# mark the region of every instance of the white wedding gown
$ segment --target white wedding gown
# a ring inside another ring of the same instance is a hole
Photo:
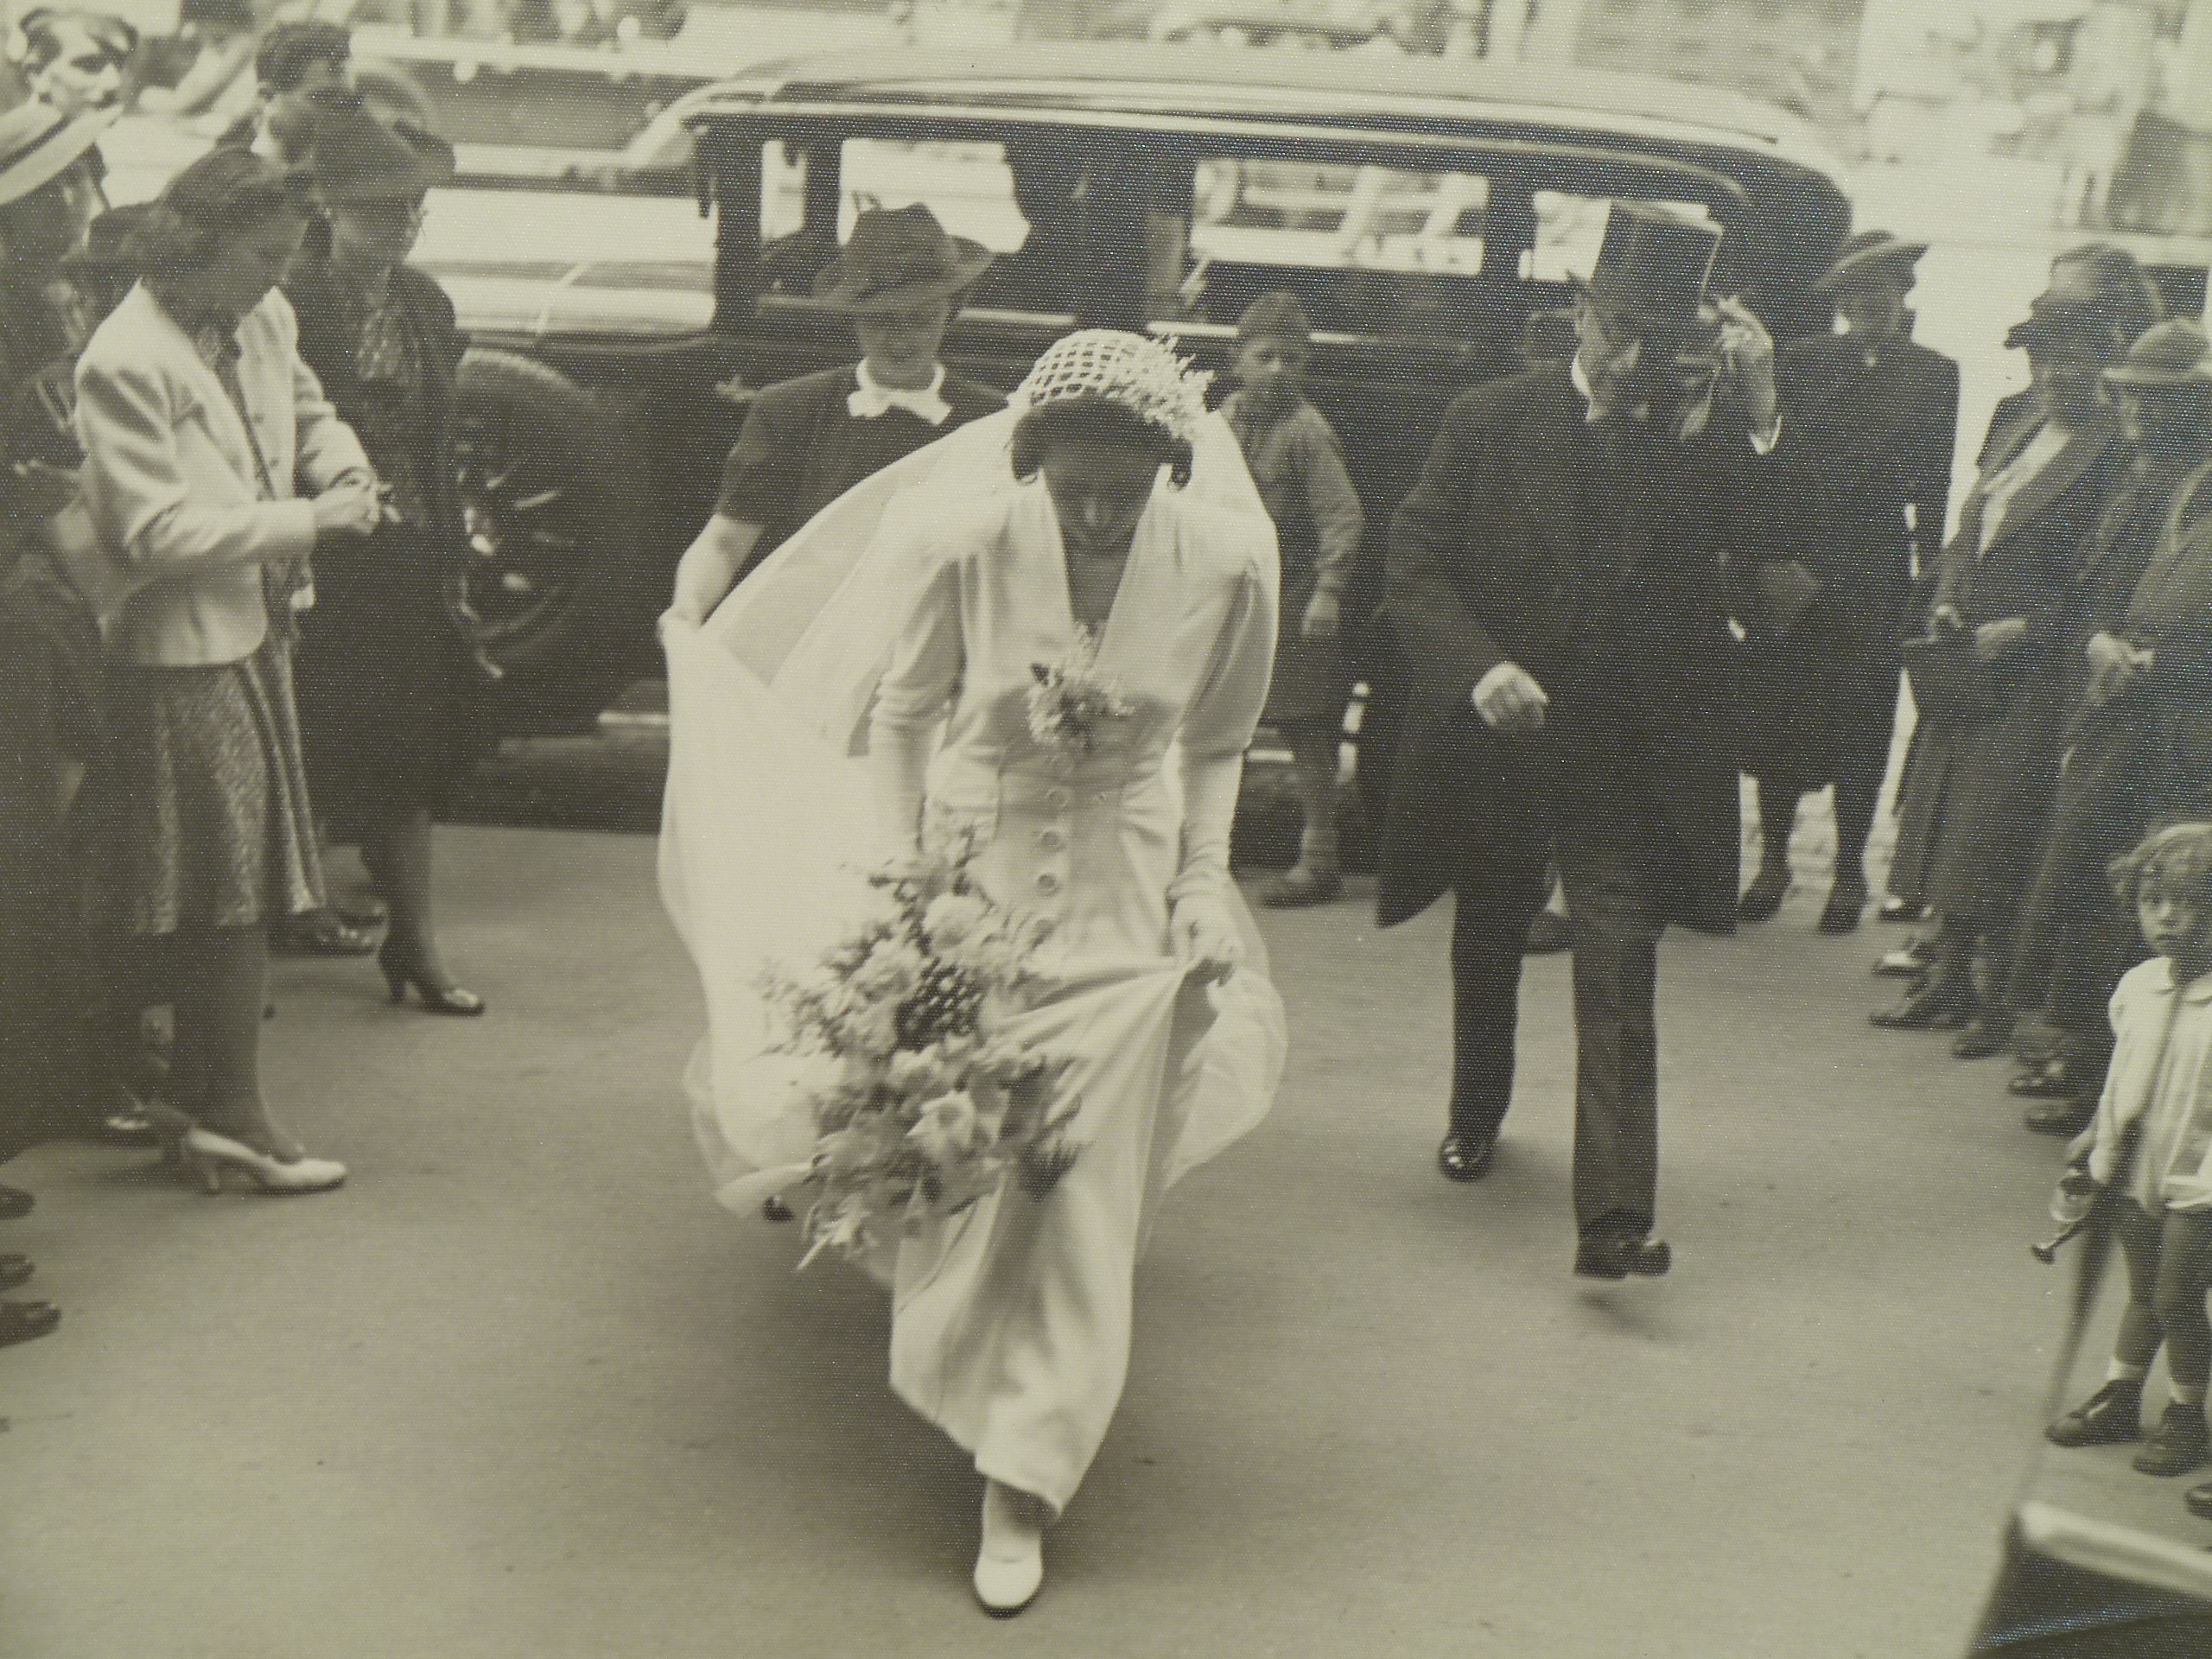
[[[741,1211],[804,1175],[814,1135],[795,1090],[808,1063],[769,1050],[776,1037],[755,982],[765,961],[803,968],[849,925],[864,895],[861,873],[881,849],[866,750],[872,734],[878,794],[898,753],[928,755],[925,833],[974,836],[978,882],[1001,902],[1054,917],[1038,1002],[1020,1018],[1022,1035],[1073,1060],[1065,1083],[1082,1155],[1043,1200],[1011,1190],[903,1244],[877,1270],[893,1287],[892,1383],[901,1397],[974,1455],[979,1471],[1064,1508],[1102,1443],[1127,1375],[1135,1266],[1165,1187],[1254,1126],[1273,1100],[1287,1034],[1256,931],[1225,873],[1236,761],[1263,707],[1274,644],[1277,575],[1272,529],[1227,428],[1208,421],[1191,486],[1154,492],[1099,646],[1099,666],[1135,708],[1079,758],[1039,747],[1025,712],[1032,665],[1063,658],[1074,635],[1056,521],[1042,486],[1014,484],[1003,455],[1012,414],[971,424],[858,487],[784,547],[698,630],[667,625],[673,744],[661,850],[664,898],[702,976],[709,1027],[686,1076],[699,1138],[725,1203]],[[1245,966],[1218,988],[1189,981],[1168,946],[1171,893],[1217,896],[1245,933]]]

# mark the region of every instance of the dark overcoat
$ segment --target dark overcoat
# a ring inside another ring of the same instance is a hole
[[[1578,580],[1585,533],[1574,470],[1586,408],[1562,362],[1490,383],[1461,396],[1448,410],[1421,478],[1392,525],[1383,612],[1403,664],[1406,702],[1379,860],[1378,921],[1386,927],[1421,912],[1468,870],[1542,859],[1551,839],[1550,780],[1558,758],[1548,740],[1499,737],[1472,707],[1473,687],[1497,663],[1514,661],[1541,683],[1557,683],[1575,661],[1575,641],[1593,626],[1592,599]],[[1680,446],[1680,467],[1656,498],[1630,514],[1624,561],[1611,594],[1621,661],[1609,665],[1634,702],[1643,739],[1618,760],[1651,801],[1663,829],[1657,881],[1669,920],[1716,932],[1732,929],[1738,878],[1739,814],[1726,564],[1739,548],[1751,493],[1766,486],[1771,467],[1755,459],[1740,423],[1719,420],[1703,435]]]
[[[392,269],[387,298],[413,343],[420,378],[405,418],[379,429],[357,366],[359,316],[322,260],[302,259],[286,280],[285,291],[299,319],[299,353],[379,467],[405,468],[421,495],[423,524],[384,524],[365,546],[338,549],[315,560],[316,604],[302,620],[296,683],[310,785],[317,812],[339,842],[357,842],[399,815],[444,810],[455,786],[489,746],[493,729],[486,717],[488,686],[465,620],[462,579],[471,557],[456,462],[459,364],[467,345],[449,297],[435,278],[404,264]]]
[[[1970,497],[1943,556],[1933,604],[1955,607],[1968,629],[2006,618],[2025,618],[2028,634],[1997,666],[1997,712],[1989,718],[1961,722],[1925,721],[1918,737],[1900,817],[1893,891],[1918,894],[1940,912],[1962,919],[2002,914],[2023,897],[2047,822],[2055,784],[2069,671],[2063,650],[2073,636],[2082,592],[2075,579],[2079,550],[2101,514],[2121,460],[2115,427],[2108,416],[2082,424],[2062,451],[2015,496],[1986,550],[1980,546],[1983,515],[1980,489]],[[2040,429],[2034,419],[2015,419],[1994,431],[1983,459],[1983,476],[2007,463]]]
[[[1777,390],[1789,415],[1790,440],[1783,462],[1789,485],[1767,498],[1787,507],[1791,519],[1766,528],[1770,544],[1794,551],[1821,584],[1820,594],[1798,624],[1786,633],[1755,627],[1745,642],[1745,766],[1753,772],[1815,785],[1829,781],[1847,747],[1867,741],[1854,727],[1878,726],[1885,741],[1897,696],[1897,648],[1919,549],[1931,568],[1943,540],[1961,383],[1951,359],[1906,340],[1885,347],[1870,362],[1861,346],[1847,337],[1827,336],[1787,345],[1777,359]]]
[[[2076,579],[2084,596],[2072,644],[2070,715],[2060,743],[2064,761],[2047,833],[2019,927],[2009,999],[2023,1013],[2049,1008],[2069,1030],[2098,1025],[2120,973],[2145,955],[2132,915],[2122,915],[2106,879],[2106,864],[2132,846],[2164,811],[2202,810],[2212,781],[2212,492],[2196,491],[2174,474],[2136,473],[2118,486],[2095,532],[2086,542]],[[2087,642],[2102,632],[2153,651],[2153,668],[2118,696],[2101,702],[2088,696]]]
[[[458,548],[465,530],[454,454],[458,366],[467,341],[458,327],[454,304],[442,286],[427,274],[404,264],[392,269],[390,295],[403,308],[416,338],[422,342],[423,476],[431,497],[427,504],[435,533]],[[287,277],[283,287],[298,319],[300,356],[315,372],[335,410],[351,423],[361,408],[365,396],[354,370],[354,343],[348,336],[348,309],[340,299],[327,264],[303,259]]]

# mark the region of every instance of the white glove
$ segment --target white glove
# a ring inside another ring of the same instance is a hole
[[[1170,935],[1173,950],[1189,974],[1205,982],[1226,982],[1242,963],[1243,952],[1241,935],[1227,907],[1217,893],[1204,889],[1189,892],[1175,901],[1171,915]]]
[[[931,729],[903,727],[879,721],[871,728],[869,767],[875,810],[879,857],[898,871],[911,870],[918,861],[921,850],[921,819],[930,757]]]

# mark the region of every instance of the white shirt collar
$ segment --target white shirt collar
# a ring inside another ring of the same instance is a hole
[[[1570,381],[1586,404],[1586,423],[1595,423],[1615,411],[1599,406],[1578,351],[1571,359]],[[1650,406],[1647,403],[1629,412],[1631,418],[1638,422],[1648,422]]]
[[[873,377],[864,359],[855,368],[855,388],[848,397],[849,412],[857,419],[876,419],[896,409],[904,410],[933,426],[942,425],[952,411],[941,394],[947,373],[942,363],[937,365],[928,388],[910,390],[885,387]]]

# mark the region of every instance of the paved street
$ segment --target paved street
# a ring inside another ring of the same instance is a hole
[[[0,1243],[31,1252],[67,1319],[54,1337],[0,1354],[0,1654],[10,1659],[361,1659],[746,1655],[1634,1655],[1638,1659],[1899,1659],[1957,1653],[1986,1580],[2004,1508],[2031,1445],[2062,1277],[2031,1262],[2056,1152],[2018,1129],[1995,1063],[1970,1068],[1865,1025],[1881,928],[1840,943],[1811,933],[1817,881],[1770,927],[1729,942],[1672,939],[1664,964],[1665,1224],[1679,1266],[1666,1281],[1597,1289],[1570,1278],[1566,964],[1531,966],[1522,1092],[1496,1174],[1472,1190],[1436,1178],[1446,1002],[1441,912],[1386,936],[1353,904],[1268,921],[1294,1034],[1290,1075],[1272,1119],[1178,1192],[1141,1284],[1136,1360],[1122,1414],[1051,1554],[1046,1598],[1014,1626],[988,1625],[967,1599],[977,1484],[959,1457],[888,1395],[880,1295],[839,1266],[794,1276],[795,1234],[710,1204],[675,1084],[696,1022],[689,972],[656,905],[649,837],[462,828],[442,832],[448,942],[493,1012],[477,1024],[391,1009],[366,963],[284,963],[268,1083],[311,1143],[352,1163],[346,1190],[312,1200],[200,1196],[148,1170],[148,1154],[56,1146],[12,1166],[41,1205]]]

